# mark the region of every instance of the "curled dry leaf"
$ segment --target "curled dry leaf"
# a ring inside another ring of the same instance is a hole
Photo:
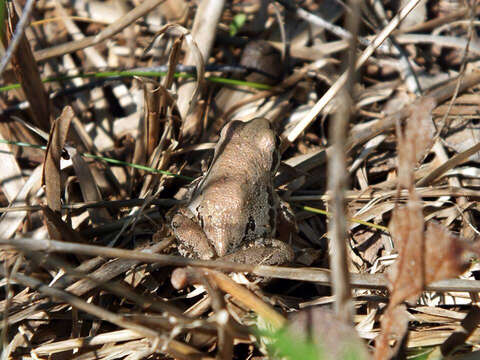
[[[140,123],[139,134],[142,134],[136,144],[135,152],[135,156],[140,159],[142,164],[146,162],[151,156],[158,145],[162,134],[165,130],[167,122],[168,114],[178,111],[176,100],[171,90],[175,77],[176,67],[178,64],[183,41],[183,36],[174,40],[168,59],[168,68],[167,73],[161,84],[153,81],[144,79],[144,98],[146,111],[143,119]]]
[[[61,188],[60,165],[60,160],[70,125],[74,115],[72,108],[68,106],[64,108],[60,117],[55,120],[51,130],[47,146],[44,163],[42,182],[46,187],[47,204],[53,211],[61,211]]]
[[[410,115],[407,119],[403,130],[397,126],[398,148],[398,174],[400,187],[409,188],[413,183],[412,175],[413,169],[416,165],[425,155],[432,145],[435,128],[432,119],[432,112],[437,103],[433,97],[421,97],[410,106]]]
[[[415,301],[417,296],[423,291],[426,285],[441,280],[453,278],[466,271],[469,266],[469,255],[472,250],[468,244],[450,232],[439,223],[429,223],[426,232],[423,231],[423,217],[419,202],[411,199],[406,207],[398,208],[394,211],[390,225],[390,230],[399,254],[398,258],[388,272],[389,286],[391,293],[390,305],[394,306],[406,300]]]
[[[180,25],[176,24],[167,24],[161,29],[155,35],[150,44],[145,50],[144,53],[146,53],[150,51],[158,37],[162,35],[167,32],[175,32],[180,35],[180,37],[186,41],[186,44],[190,50],[195,63],[196,69],[196,85],[191,97],[188,101],[187,112],[185,115],[193,111],[202,87],[204,80],[205,69],[204,60],[197,44],[193,38],[189,30]]]
[[[425,284],[427,285],[433,282],[445,279],[454,278],[467,270],[470,264],[468,257],[470,250],[467,243],[449,232],[445,227],[440,224],[433,222],[429,223],[425,235]]]
[[[51,114],[49,97],[45,90],[42,82],[37,64],[34,57],[27,37],[23,35],[11,61],[13,71],[30,105],[31,111],[30,113],[36,126],[47,132],[50,127]],[[4,24],[1,24],[4,30],[1,39],[6,49],[13,38],[18,21],[17,13],[13,2],[5,2],[8,7],[8,17],[5,17]]]
[[[60,161],[63,149],[67,136],[71,121],[74,117],[74,113],[71,107],[68,106],[64,108],[60,117],[55,120],[50,133],[45,156],[43,171],[42,182],[45,186],[47,205],[50,210],[59,214],[61,210],[61,193],[62,189],[60,167]],[[57,232],[57,228],[47,217],[47,227],[50,237],[54,239],[61,239],[61,233]]]
[[[211,55],[212,50],[217,34],[217,27],[220,21],[223,10],[225,4],[225,0],[205,0],[200,2],[194,17],[191,32],[186,36],[187,46],[185,53],[184,62],[187,65],[195,64],[197,68],[199,82],[195,86],[189,81],[181,83],[177,91],[178,97],[178,107],[182,120],[182,137],[185,139],[195,138],[196,131],[201,118],[195,111],[198,99],[199,91],[203,81],[203,64],[207,62]]]
[[[404,305],[399,305],[393,308],[389,306],[381,320],[381,332],[376,339],[376,345],[374,359],[378,360],[391,359],[399,350],[403,339],[407,330],[408,322],[408,314]]]
[[[388,273],[389,287],[391,294],[390,302],[381,324],[381,334],[377,341],[375,359],[387,359],[392,357],[399,349],[389,345],[393,339],[399,344],[406,330],[406,325],[405,308],[401,303],[406,300],[415,301],[428,284],[438,281],[455,277],[464,272],[469,266],[468,256],[472,249],[468,244],[452,234],[444,227],[437,223],[429,223],[426,231],[424,231],[424,221],[420,202],[414,190],[406,206],[394,210],[390,227],[391,234],[399,253],[398,258]]]

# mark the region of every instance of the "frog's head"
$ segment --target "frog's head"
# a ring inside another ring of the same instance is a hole
[[[255,144],[256,150],[261,156],[264,161],[264,165],[272,174],[276,173],[280,164],[280,159],[281,155],[279,149],[280,139],[273,128],[272,124],[266,118],[256,118],[244,124],[244,136],[250,139],[251,143]]]
[[[280,157],[279,146],[280,140],[273,128],[272,124],[265,118],[255,118],[247,122],[236,120],[230,122],[224,126],[221,133],[215,156],[218,157],[228,146],[230,151],[236,152],[239,157],[242,152],[244,158],[249,158],[255,163],[255,158],[257,164],[270,173],[275,174],[278,169],[280,162]]]

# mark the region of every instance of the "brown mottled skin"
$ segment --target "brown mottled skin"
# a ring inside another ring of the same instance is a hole
[[[179,248],[183,255],[207,259],[226,256],[229,261],[255,263],[276,264],[292,261],[293,253],[289,246],[280,241],[272,239],[275,234],[278,204],[278,197],[274,190],[273,177],[278,168],[280,159],[277,149],[277,138],[267,119],[258,118],[248,122],[234,121],[227,124],[222,130],[210,168],[194,190],[189,203],[172,218],[172,227],[176,237],[180,241]]]

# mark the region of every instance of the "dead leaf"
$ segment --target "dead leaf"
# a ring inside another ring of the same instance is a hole
[[[463,118],[463,116],[457,116],[448,125],[448,132],[445,137],[445,142],[449,147],[453,149],[458,153],[462,153],[480,142],[480,127],[478,123],[472,122],[469,117]],[[476,153],[469,157],[469,161],[473,161],[480,162],[480,153]],[[471,106],[474,107],[476,114],[478,111],[478,104],[476,104]]]
[[[60,165],[60,161],[63,149],[71,121],[74,115],[72,108],[68,106],[66,106],[59,118],[56,119],[51,130],[45,156],[43,172],[42,182],[46,187],[47,203],[50,208],[55,211],[61,211],[61,188]]]
[[[71,120],[73,119],[74,114],[72,108],[68,106],[64,108],[64,109],[60,117],[55,120],[50,134],[45,156],[43,171],[42,182],[45,186],[45,187],[48,208],[60,215],[62,205],[61,200],[61,195],[62,189],[60,167],[60,161],[63,149],[66,139]],[[47,217],[47,227],[50,237],[58,240],[62,239],[61,233],[59,233],[55,224],[50,222]]]
[[[401,344],[403,343],[403,339],[406,333],[408,324],[408,314],[404,305],[400,305],[393,308],[389,306],[381,320],[381,331],[376,340],[374,359],[377,360],[383,360],[392,358],[400,349]]]
[[[432,112],[436,104],[435,98],[427,97],[421,97],[410,106],[410,115],[407,119],[404,126],[403,131],[397,125],[398,151],[398,180],[401,187],[410,188],[413,184],[413,180],[412,176],[414,167],[422,159],[433,144],[433,137],[435,133],[435,128],[432,119]]]
[[[5,195],[8,201],[10,202],[14,201],[16,197],[19,192],[23,187],[25,183],[22,173],[14,154],[12,150],[10,145],[4,143],[0,143],[0,162],[2,165],[2,171],[0,174],[0,189]],[[0,136],[0,140],[5,140],[1,134]]]
[[[466,255],[470,252],[466,243],[456,236],[450,233],[443,225],[433,222],[428,224],[425,236],[425,284],[427,285],[433,282],[446,279],[454,278],[466,271],[470,264],[469,260]]]
[[[21,86],[30,105],[32,117],[38,127],[45,131],[49,131],[51,120],[50,101],[48,95],[45,91],[30,45],[25,35],[23,35],[16,51],[12,58],[11,63],[16,77]],[[13,37],[14,32],[18,22],[18,16],[13,2],[6,2],[9,16],[2,25],[5,30],[5,36],[1,36],[4,47],[7,48]]]
[[[375,359],[388,359],[395,355],[407,328],[407,319],[404,315],[406,309],[401,303],[406,300],[415,301],[428,284],[436,281],[453,278],[464,272],[469,266],[468,255],[472,249],[468,244],[452,234],[444,227],[437,223],[429,223],[426,231],[424,232],[424,220],[419,199],[415,192],[411,191],[409,200],[406,206],[394,210],[390,226],[391,234],[399,253],[398,258],[387,274],[390,282],[389,286],[391,293],[390,302],[381,324],[381,333],[377,341]],[[391,347],[390,341],[396,341],[396,345]]]
[[[425,286],[436,281],[454,278],[467,270],[470,264],[468,256],[472,249],[468,244],[452,234],[439,223],[429,223],[425,234],[423,230],[423,217],[419,202],[410,200],[406,207],[398,208],[394,210],[390,227],[391,234],[399,253],[398,258],[387,274],[390,284],[391,297],[390,302],[392,307],[406,300],[415,301],[417,296],[423,291]]]
[[[24,221],[27,215],[27,211],[13,211],[2,214],[0,218],[0,234],[5,238],[9,238],[14,235],[20,226]],[[40,186],[42,170],[40,164],[31,174],[16,196],[16,197],[12,199],[9,206],[22,206],[27,205],[28,197],[32,189]]]
[[[155,34],[150,46],[145,51],[145,53],[149,51],[157,38],[167,32],[175,32],[183,38],[188,49],[185,61],[186,64],[194,63],[196,67],[197,75],[195,84],[191,83],[187,86],[185,91],[178,90],[178,105],[182,118],[186,119],[186,115],[193,111],[204,82],[204,71],[205,73],[204,59],[201,52],[190,31],[183,27],[177,24],[167,24]]]
[[[391,266],[387,274],[390,284],[389,288],[391,292],[390,306],[394,307],[406,300],[415,301],[417,297],[422,291],[424,287],[424,243],[423,239],[424,233],[424,221],[420,201],[414,198],[409,200],[406,206],[398,208],[393,211],[392,218],[389,227],[392,238],[398,251],[398,258],[395,263]]]

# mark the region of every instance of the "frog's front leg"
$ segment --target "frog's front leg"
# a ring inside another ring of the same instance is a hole
[[[237,251],[233,253],[220,258],[219,260],[222,260],[230,262],[259,265],[279,265],[292,263],[294,259],[294,252],[290,245],[282,241],[273,239],[266,244],[260,245],[256,245],[243,249]]]
[[[172,220],[171,224],[174,234],[178,241],[178,248],[181,255],[187,257],[195,257],[204,260],[208,260],[216,257],[216,253],[209,241],[206,235],[193,214],[188,208],[181,208],[175,215]]]

